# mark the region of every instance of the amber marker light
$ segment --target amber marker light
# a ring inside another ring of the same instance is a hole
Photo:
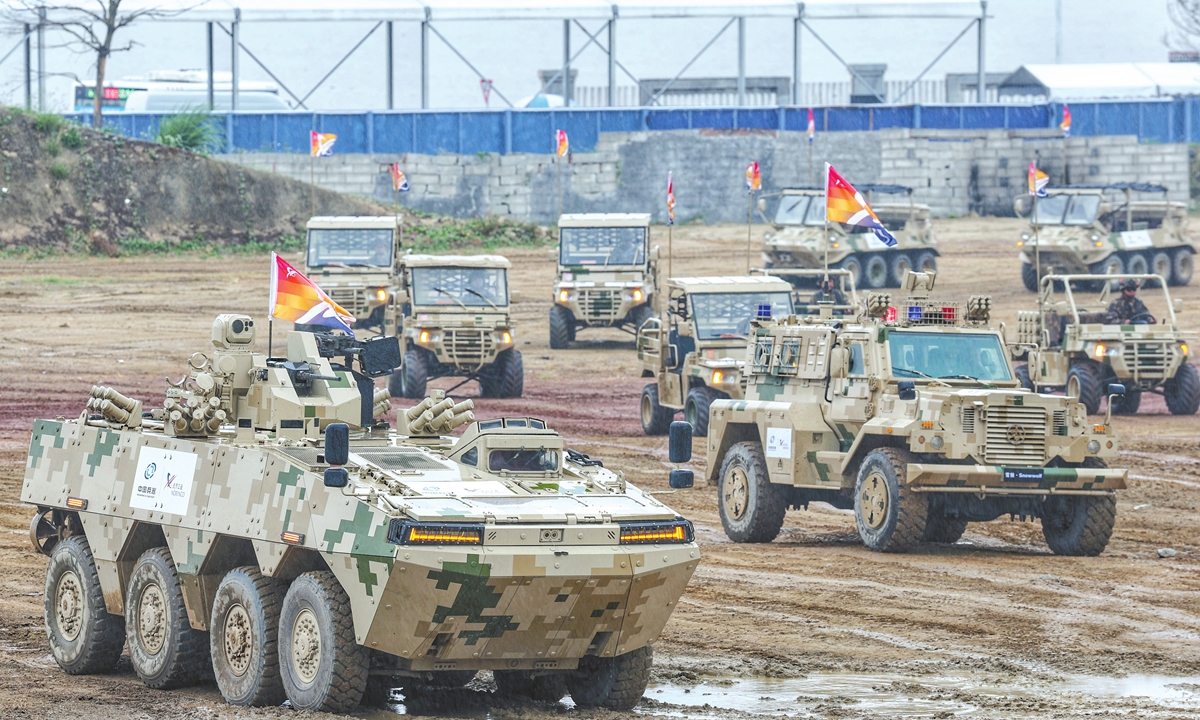
[[[558,301],[561,303],[565,303],[569,301],[569,291],[564,289],[559,291],[558,296]]]
[[[294,545],[302,545],[304,541],[305,536],[304,534],[290,531],[284,531],[281,535],[281,539],[286,543]]]
[[[419,343],[428,343],[430,336],[430,332],[427,330],[421,330],[419,337]]]
[[[379,288],[376,292],[376,298],[378,302],[382,303],[387,301],[388,297],[387,291],[383,288]]]
[[[1188,344],[1184,343],[1180,345],[1180,350],[1183,356],[1189,356],[1189,349]]]
[[[1106,345],[1098,343],[1095,348],[1095,355],[1096,359],[1102,359],[1105,357],[1106,349]]]
[[[693,529],[690,521],[682,520],[666,523],[621,523],[620,544],[683,543],[693,542]]]
[[[644,296],[642,290],[639,288],[633,290],[632,294],[632,298],[634,302],[642,302]]]
[[[481,545],[483,541],[483,525],[446,523],[414,523],[402,521],[394,521],[389,533],[389,542],[398,544],[431,545]]]
[[[1102,434],[1106,432],[1108,426],[1101,424],[1095,424],[1092,431],[1096,434]]]
[[[504,331],[501,336],[502,342],[505,344],[510,344],[512,341],[512,334],[508,331]]]
[[[713,384],[721,384],[724,380],[724,373],[719,370],[715,370],[712,377]]]
[[[68,497],[66,504],[68,508],[79,510],[83,510],[87,508],[88,503],[86,499],[74,497]]]

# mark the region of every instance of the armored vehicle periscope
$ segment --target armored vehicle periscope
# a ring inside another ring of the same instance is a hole
[[[213,323],[212,349],[191,356],[189,373],[168,389],[164,406],[143,413],[142,402],[99,386],[78,418],[35,421],[21,499],[38,507],[29,532],[36,548],[50,557],[44,596],[45,623],[52,655],[69,675],[110,671],[128,646],[132,667],[151,689],[191,684],[213,673],[223,697],[237,705],[277,705],[344,713],[368,697],[385,697],[393,683],[466,684],[480,669],[492,670],[501,689],[555,702],[569,692],[577,705],[627,710],[637,703],[648,681],[652,649],[700,557],[690,523],[595,460],[566,448],[562,438],[533,417],[474,421],[471,400],[457,403],[439,394],[399,413],[399,435],[379,419],[391,410],[387,390],[374,391],[373,378],[386,376],[399,360],[395,337],[359,341],[344,335],[291,332],[285,359],[251,352],[255,323],[245,315],[222,315]],[[460,439],[449,432],[467,425]]]
[[[1073,275],[1048,275],[1043,277],[1038,310],[1018,311],[1017,344],[1012,346],[1013,359],[1026,361],[1015,368],[1018,379],[1027,389],[1048,392],[1061,389],[1084,405],[1090,415],[1098,413],[1107,383],[1122,383],[1127,390],[1111,410],[1115,414],[1129,415],[1137,413],[1143,392],[1162,394],[1172,415],[1195,414],[1200,407],[1200,374],[1188,360],[1198,334],[1180,329],[1175,318],[1182,301],[1172,301],[1161,275],[1123,275],[1123,280],[1142,280],[1143,298],[1151,300],[1151,307],[1162,314],[1159,318],[1147,312],[1128,319],[1128,325],[1105,314],[1113,295],[1109,276]],[[1099,296],[1093,302],[1088,291],[1076,288],[1101,286]]]
[[[928,205],[912,203],[912,189],[897,185],[860,185],[880,219],[897,239],[897,246],[891,249],[865,228],[844,226],[832,222],[828,228],[828,257],[830,267],[844,269],[852,273],[855,286],[861,288],[899,287],[907,270],[936,271],[938,252]],[[774,229],[766,233],[762,257],[768,268],[820,268],[824,266],[826,249],[824,189],[820,188],[797,188],[782,190],[774,216]],[[871,196],[878,194],[908,194],[908,203],[874,203]],[[767,205],[765,196],[759,200],[759,210],[765,213]]]
[[[769,542],[780,532],[786,509],[818,501],[854,511],[859,535],[871,550],[903,552],[923,541],[955,542],[971,521],[990,521],[1004,515],[1039,519],[1048,545],[1058,555],[1098,555],[1106,546],[1115,520],[1115,491],[1125,487],[1126,470],[1108,469],[1105,461],[1117,456],[1117,437],[1109,421],[1091,423],[1082,404],[1068,397],[1033,394],[1020,388],[1008,360],[1001,333],[989,328],[990,299],[975,295],[965,304],[930,299],[934,274],[908,273],[904,288],[910,295],[895,305],[888,294],[867,295],[863,320],[849,325],[831,317],[817,323],[796,317],[758,322],[751,335],[745,371],[748,383],[743,400],[717,400],[711,406],[708,439],[709,480],[718,484],[719,512],[727,535],[736,542]]]
[[[356,327],[375,329],[381,334],[390,334],[396,326],[395,299],[400,287],[400,279],[396,261],[401,252],[401,216],[322,216],[310,218],[307,224],[307,249],[305,271],[336,302],[356,317]],[[320,330],[320,325],[301,329]]]
[[[484,397],[520,397],[523,392],[523,358],[515,346],[514,336],[516,323],[510,313],[510,299],[515,302],[520,296],[508,288],[507,271],[512,265],[506,258],[496,255],[457,256],[408,254],[401,257],[401,286],[397,296],[402,315],[399,335],[402,343],[403,366],[390,378],[389,388],[393,396],[417,399],[425,397],[427,380],[447,376],[464,378],[463,383],[477,379]]]
[[[657,251],[648,249],[650,214],[565,214],[560,217],[556,283],[549,319],[551,349],[565,349],[575,340],[578,329],[593,327],[619,327],[634,333],[653,313],[653,296],[657,266]]]
[[[1022,280],[1027,290],[1037,292],[1039,285],[1036,264],[1040,264],[1041,274],[1092,274],[1096,275],[1153,274],[1163,276],[1173,286],[1188,285],[1193,275],[1195,250],[1188,235],[1186,203],[1168,201],[1165,186],[1142,183],[1120,183],[1101,186],[1068,186],[1049,189],[1047,197],[1037,200],[1037,217],[1030,217],[1030,228],[1024,231],[1018,244],[1022,266]],[[1032,214],[1031,198],[1023,194],[1014,199],[1014,207],[1019,215]],[[1162,200],[1134,200],[1134,193],[1163,193]],[[1041,249],[1035,262],[1035,245]]]

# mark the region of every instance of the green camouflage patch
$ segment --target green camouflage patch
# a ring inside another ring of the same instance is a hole
[[[479,555],[469,555],[466,563],[446,562],[441,570],[429,570],[428,579],[437,581],[437,590],[448,590],[451,584],[459,584],[460,588],[451,606],[438,606],[433,615],[433,622],[439,624],[444,622],[450,617],[464,617],[469,624],[484,624],[483,630],[465,630],[460,633],[459,638],[466,640],[466,645],[476,645],[479,639],[501,637],[505,632],[518,629],[520,624],[512,622],[513,615],[484,616],[483,611],[495,609],[503,596],[502,592],[496,592],[488,583],[491,565],[479,562]]]
[[[100,429],[96,435],[96,439],[93,451],[87,455],[85,460],[89,468],[89,476],[94,476],[95,471],[99,466],[102,458],[111,456],[119,441],[119,435],[106,429]]]

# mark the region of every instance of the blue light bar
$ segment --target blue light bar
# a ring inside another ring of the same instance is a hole
[[[908,309],[907,316],[909,321],[920,321],[923,317],[923,308],[920,306],[909,306]]]

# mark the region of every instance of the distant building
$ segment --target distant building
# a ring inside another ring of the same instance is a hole
[[[1200,62],[1159,62],[1153,63],[1041,64],[1023,65],[999,84],[998,93],[1001,102],[1032,102],[1164,97],[1188,95],[1200,95]]]

